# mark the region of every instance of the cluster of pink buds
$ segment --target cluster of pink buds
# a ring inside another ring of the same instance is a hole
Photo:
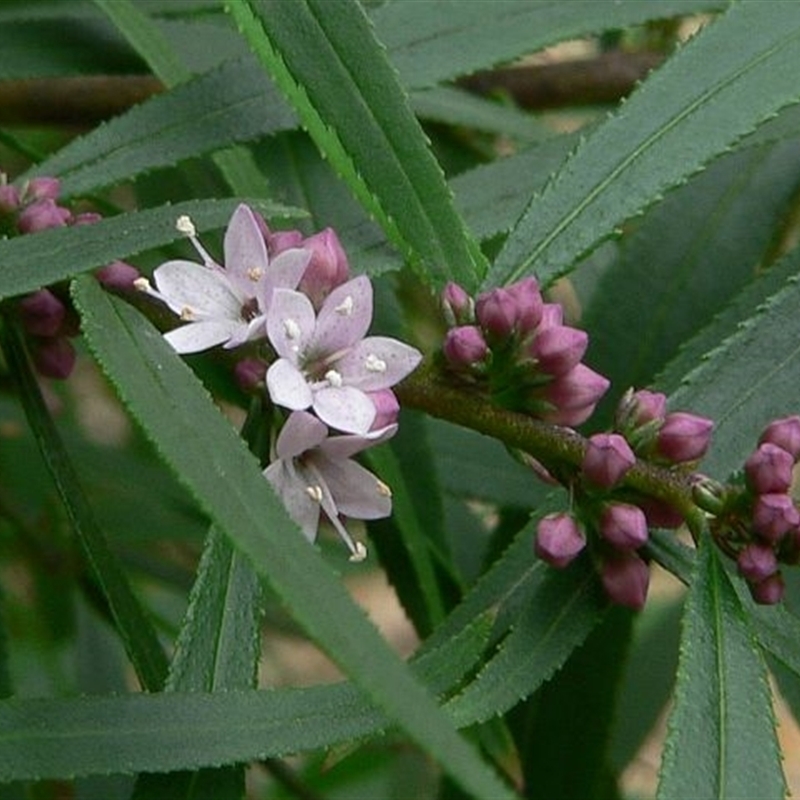
[[[609,386],[608,380],[581,363],[588,344],[588,335],[583,331],[564,324],[562,306],[544,301],[535,278],[530,277],[505,287],[492,289],[477,296],[474,301],[458,284],[448,283],[442,295],[443,313],[449,328],[443,342],[443,355],[450,369],[465,379],[484,385],[494,401],[506,408],[527,413],[551,423],[570,426],[581,424],[592,414],[597,403]]]
[[[715,539],[723,550],[736,560],[739,573],[746,581],[754,599],[760,604],[775,604],[783,598],[784,586],[779,564],[797,564],[800,559],[800,514],[790,493],[794,467],[800,458],[800,416],[791,416],[773,421],[762,432],[757,447],[745,461],[743,485],[721,487],[706,479],[699,482],[695,491],[697,503],[713,514],[712,529]]]
[[[79,324],[78,319],[65,293],[55,288],[42,288],[18,300],[16,311],[19,322],[26,335],[35,368],[44,377],[65,379],[72,373],[76,358],[76,353],[70,339],[78,334]],[[32,178],[20,187],[8,183],[5,173],[0,173],[0,228],[10,234],[30,234],[50,228],[89,224],[99,220],[101,215],[91,212],[75,214],[68,208],[57,203],[61,184],[57,178],[49,177]],[[115,262],[97,271],[96,275],[103,284],[111,288],[129,288],[139,275],[135,268],[123,262]]]
[[[617,413],[614,431],[594,434],[588,438],[579,472],[565,478],[573,499],[573,513],[547,516],[538,524],[535,549],[540,558],[559,569],[565,567],[587,548],[607,595],[613,603],[637,609],[644,605],[649,587],[649,568],[641,552],[649,538],[649,526],[677,527],[682,519],[674,510],[649,498],[642,497],[624,485],[624,479],[639,458],[681,469],[696,462],[709,447],[712,422],[705,418],[681,412],[667,413],[665,395],[648,391],[630,392],[624,396]]]

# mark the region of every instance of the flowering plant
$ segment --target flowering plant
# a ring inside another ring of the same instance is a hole
[[[794,487],[800,448],[797,186],[800,173],[800,6],[772,0],[385,3],[350,0],[97,0],[91,4],[9,2],[0,11],[4,71],[0,86],[0,336],[4,389],[0,435],[0,794],[5,797],[258,798],[308,797],[631,798],[782,797],[796,785],[793,755],[777,735],[772,700],[781,695],[780,725],[794,725],[800,681],[800,508]],[[313,644],[338,668],[335,684],[307,653]],[[399,611],[399,632],[378,618],[387,600]],[[514,61],[554,46],[543,62]]]

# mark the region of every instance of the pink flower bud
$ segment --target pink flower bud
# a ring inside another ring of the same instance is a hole
[[[745,472],[748,485],[756,494],[785,493],[789,490],[792,480],[793,457],[785,450],[777,445],[768,442],[760,445],[748,458],[745,463]]]
[[[128,263],[121,261],[115,261],[99,269],[95,272],[95,276],[104,287],[111,290],[122,291],[134,290],[134,282],[141,277],[140,271]]]
[[[762,605],[774,605],[782,601],[785,589],[784,581],[780,572],[777,572],[762,581],[755,583],[749,583],[748,586],[752,597],[755,602]]]
[[[65,320],[66,310],[64,305],[49,289],[42,289],[23,298],[18,305],[18,311],[21,323],[25,331],[32,335],[44,337],[53,337],[59,332]]]
[[[772,544],[776,543],[790,530],[800,525],[800,515],[789,494],[777,493],[757,495],[755,503],[752,522],[754,530],[762,537]]]
[[[565,374],[579,363],[586,351],[588,344],[588,334],[584,331],[567,326],[555,325],[538,331],[529,348],[529,354],[537,360],[537,366],[541,371],[555,376]]]
[[[52,177],[38,177],[30,180],[25,188],[24,193],[26,200],[56,200],[60,191],[60,183],[59,179]]]
[[[563,307],[557,303],[543,303],[541,316],[537,330],[541,331],[550,327],[563,324],[564,317],[563,314]]]
[[[554,567],[563,568],[573,561],[585,546],[586,540],[575,519],[566,513],[556,513],[544,517],[538,523],[535,544],[535,551],[538,557]]]
[[[615,556],[604,561],[601,570],[601,580],[606,593],[609,598],[613,603],[638,610],[644,607],[649,586],[649,570],[647,564],[639,557],[632,552]]]
[[[51,199],[45,199],[33,203],[22,210],[17,219],[18,230],[23,234],[36,232],[49,228],[66,226],[71,214],[69,210],[59,206]]]
[[[615,547],[625,550],[638,548],[645,544],[648,538],[647,522],[643,511],[636,506],[617,502],[607,505],[601,516],[600,523],[600,532],[605,539]]]
[[[72,372],[76,359],[76,352],[70,341],[63,337],[37,339],[32,349],[32,359],[35,367],[39,373],[45,377],[60,379],[66,379]]]
[[[475,309],[476,317],[481,327],[488,338],[499,340],[505,339],[511,336],[516,327],[518,319],[518,309],[516,301],[513,296],[506,288],[496,288],[478,296],[475,303]]]
[[[0,213],[9,213],[14,211],[20,206],[20,198],[18,190],[15,186],[8,184],[0,184]]]
[[[468,293],[459,285],[452,281],[447,283],[442,293],[441,301],[443,314],[449,327],[460,325],[470,324],[474,322],[474,303]]]
[[[635,456],[628,443],[621,435],[614,433],[599,433],[591,436],[588,441],[582,464],[582,470],[585,477],[596,486],[607,489],[616,485],[633,465],[636,461]]]
[[[370,431],[380,430],[390,425],[397,423],[400,407],[397,397],[391,389],[385,389],[367,393],[375,406],[376,411],[376,415],[370,428]]]
[[[654,392],[647,390],[639,390],[627,398],[628,408],[628,418],[633,426],[638,427],[654,420],[659,420],[664,418],[666,414],[666,396],[662,393]]]
[[[253,394],[264,390],[267,365],[259,359],[253,358],[244,358],[237,362],[234,368],[234,378],[238,386],[245,392],[249,394]]]
[[[540,323],[543,311],[543,301],[537,280],[533,277],[528,277],[506,287],[507,291],[517,305],[517,327],[520,332],[525,333],[533,331]]]
[[[443,353],[450,364],[458,368],[471,367],[482,362],[488,352],[488,347],[479,328],[475,326],[462,326],[449,329],[447,333],[443,345]]]
[[[294,230],[270,232],[267,228],[267,234],[265,237],[270,257],[274,257],[289,249],[303,247],[303,234],[298,230]]]
[[[303,240],[301,247],[313,253],[297,289],[308,296],[315,308],[319,308],[332,290],[348,280],[349,276],[349,266],[347,257],[334,230],[330,227]]]
[[[800,416],[795,415],[772,421],[764,430],[759,439],[759,444],[769,443],[774,444],[789,452],[796,463],[800,455]]]
[[[749,582],[760,582],[777,572],[778,564],[776,556],[771,546],[759,543],[751,543],[740,552],[737,558],[738,573]]]
[[[553,381],[545,386],[543,392],[544,399],[563,410],[576,410],[594,406],[608,389],[611,381],[580,363],[564,374],[556,377]]]
[[[659,454],[672,463],[679,463],[696,460],[702,457],[706,452],[710,443],[713,421],[695,414],[680,412],[667,414],[657,436],[656,445]]]

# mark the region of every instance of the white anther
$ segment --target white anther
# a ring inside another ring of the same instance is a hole
[[[343,379],[340,373],[332,369],[325,373],[325,378],[333,388],[340,388],[343,384]]]
[[[384,497],[391,498],[392,496],[392,492],[389,486],[380,480],[376,478],[376,487],[378,494]]]
[[[263,277],[264,271],[259,267],[251,267],[247,269],[246,273],[249,280],[253,282],[257,282]]]
[[[379,373],[385,373],[387,369],[387,365],[386,362],[373,353],[369,353],[366,357],[364,364],[366,370],[370,372]]]
[[[294,320],[290,318],[285,318],[283,321],[284,330],[286,337],[290,340],[295,340],[299,338],[301,334],[301,329],[298,323]]]
[[[191,237],[196,237],[196,229],[190,217],[186,215],[182,215],[177,219],[175,227],[182,234]]]
[[[365,560],[367,556],[367,548],[360,542],[354,542],[354,551],[349,558],[349,562],[357,563],[361,562]]]
[[[334,309],[337,314],[344,316],[349,316],[352,314],[354,307],[354,302],[352,296],[347,295],[341,303]]]
[[[139,291],[148,292],[152,292],[152,287],[149,280],[145,277],[139,277],[133,281],[133,286]]]
[[[195,319],[195,314],[193,310],[188,306],[184,306],[181,310],[180,314],[180,318],[184,321],[191,321]]]
[[[309,496],[313,500],[318,503],[321,503],[323,498],[323,493],[321,487],[318,485],[311,485],[306,487],[306,491]]]

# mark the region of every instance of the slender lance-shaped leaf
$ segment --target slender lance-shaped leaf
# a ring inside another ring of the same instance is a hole
[[[764,800],[784,798],[786,790],[781,767],[765,664],[737,595],[709,537],[705,535],[701,541],[695,576],[688,596],[683,625],[675,707],[671,715],[658,792],[659,800],[683,800],[687,798],[720,798],[746,800],[757,797]]]
[[[74,281],[73,294],[82,314],[84,334],[104,370],[111,377],[119,393],[164,458],[170,464],[207,514],[247,557],[285,603],[295,618],[375,703],[474,796],[490,799],[510,797],[507,789],[457,733],[451,723],[351,600],[338,578],[303,537],[265,481],[256,462],[193,375],[150,323],[131,307],[105,294],[93,280],[82,276]]]
[[[449,278],[474,289],[484,270],[484,259],[455,210],[448,187],[398,81],[359,3],[301,0],[291,3],[269,0],[234,0],[228,5],[251,47],[289,99],[314,140],[364,206],[380,222],[388,237],[413,263],[420,263],[426,278],[441,286]]]
[[[25,293],[147,250],[169,244],[184,236],[176,230],[175,223],[180,215],[189,215],[198,231],[224,227],[241,199],[191,201],[121,215],[105,219],[91,225],[47,229],[34,234],[0,241],[0,297],[4,298]],[[286,209],[256,200],[247,202],[256,210],[272,216],[281,216]],[[290,214],[302,215],[301,210]]]
[[[20,333],[12,324],[5,322],[0,327],[0,339],[5,357],[18,386],[27,418],[62,501],[73,529],[98,584],[102,590],[128,655],[144,688],[153,692],[161,689],[167,674],[167,658],[157,638],[152,622],[131,589],[127,579],[96,521],[94,513],[47,408],[27,357]]]
[[[648,78],[611,119],[594,131],[577,147],[569,161],[540,195],[536,195],[504,246],[490,272],[487,284],[506,284],[534,270],[545,284],[568,270],[577,259],[610,235],[626,220],[659,199],[666,190],[676,186],[784,106],[800,100],[800,86],[795,78],[800,68],[800,6],[793,3],[767,3],[744,0],[707,27]]]

